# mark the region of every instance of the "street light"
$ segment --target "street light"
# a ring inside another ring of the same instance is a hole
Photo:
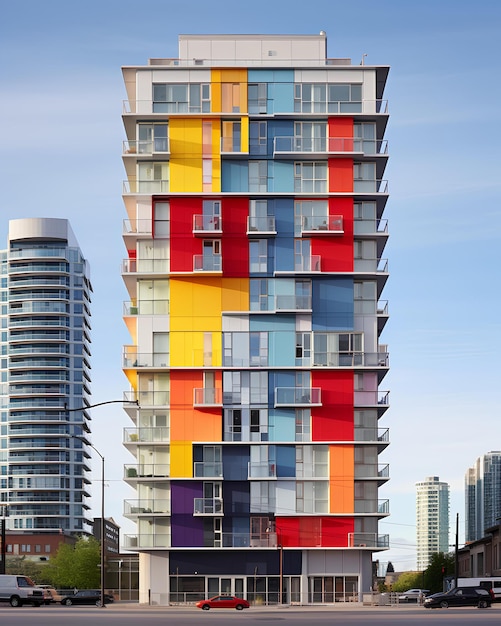
[[[74,434],[70,436],[80,440],[92,448],[98,454],[102,461],[101,478],[101,547],[100,561],[101,559],[100,592],[101,600],[100,604],[101,608],[105,608],[105,458],[93,444],[89,443],[85,437]],[[112,403],[134,403],[139,406],[138,399],[134,402],[130,402],[126,400],[111,400],[76,408],[68,408],[65,403],[65,410],[69,412],[85,410]]]
[[[105,481],[105,458],[97,449],[94,445],[90,443],[83,437],[76,435],[72,435],[72,437],[80,440],[88,445],[98,454],[102,461],[101,478],[101,547],[100,545],[101,553],[100,559],[101,561],[101,571],[100,580],[101,590],[100,588],[101,601],[100,605],[103,609],[105,606],[105,539],[104,541],[105,533]]]

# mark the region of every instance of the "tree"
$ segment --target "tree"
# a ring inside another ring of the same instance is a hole
[[[48,568],[51,581],[56,587],[63,588],[97,588],[100,584],[100,544],[94,537],[80,537],[74,546],[66,544],[61,544],[55,556],[49,563]]]
[[[422,580],[422,572],[403,572],[398,578],[392,585],[392,591],[398,592],[402,592],[406,591],[411,588],[420,588]]]
[[[445,576],[454,574],[455,568],[455,561],[453,553],[446,553],[440,552],[432,555],[430,562],[423,575],[425,588],[434,593],[436,592],[443,591],[443,580]]]
[[[6,560],[6,574],[21,575],[30,577],[35,583],[45,583],[44,570],[45,566],[24,556],[9,556]]]

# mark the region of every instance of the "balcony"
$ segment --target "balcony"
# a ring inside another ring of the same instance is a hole
[[[148,406],[168,406],[170,399],[170,392],[167,390],[163,391],[132,391],[124,392],[124,402],[129,402],[135,405],[132,407],[135,412],[138,404],[142,408]]]
[[[355,499],[354,506],[354,513],[370,514],[380,516],[384,516],[389,515],[389,500],[387,499],[375,501],[371,500],[359,500]]]
[[[313,158],[329,155],[386,156],[388,153],[388,145],[387,140],[368,140],[356,137],[327,137],[295,136],[279,136],[274,138],[274,156],[285,158],[288,156],[295,158],[299,155],[306,157],[309,155]]]
[[[195,214],[193,217],[193,234],[197,236],[208,236],[216,234],[222,234],[222,220],[220,215],[207,215]]]
[[[274,404],[275,408],[282,407],[302,407],[321,406],[321,388],[301,387],[277,387],[275,390],[275,399]]]
[[[348,533],[348,547],[352,548],[356,548],[389,549],[389,535],[387,534],[368,533],[362,532],[357,532],[355,533]]]
[[[157,478],[164,479],[170,476],[170,464],[155,463],[151,464],[144,464],[124,465],[124,480],[128,482],[135,482],[141,479],[148,479]]]
[[[125,347],[122,365],[123,368],[140,368],[144,367],[159,368],[167,367],[169,363],[170,353],[140,353],[127,349],[130,347]]]
[[[165,443],[170,441],[170,427],[141,427],[139,428],[125,428],[123,441],[124,445],[130,444],[155,443]]]
[[[222,462],[194,462],[194,477],[203,478],[221,478],[223,475],[223,467]]]
[[[135,517],[143,515],[151,516],[152,515],[157,515],[164,516],[170,514],[170,500],[166,498],[160,499],[124,500],[124,517]]]
[[[354,436],[354,440],[357,442],[371,442],[369,443],[378,442],[378,452],[380,452],[389,445],[389,428],[381,428],[355,427]]]
[[[275,216],[247,216],[247,235],[253,237],[266,237],[277,235],[275,220]]]
[[[137,550],[153,548],[159,548],[164,549],[170,547],[171,537],[170,539],[170,534],[160,534],[155,532],[151,534],[131,535],[124,535],[124,548],[130,550]]]
[[[353,189],[355,194],[370,194],[368,195],[377,194],[388,194],[388,181],[381,179],[355,179],[353,185]]]
[[[139,237],[146,236],[151,236],[153,231],[153,223],[152,219],[140,219],[136,220],[123,220],[122,232],[123,236]]]
[[[315,352],[313,356],[313,367],[339,367],[341,368],[348,367],[389,368],[389,353],[385,352],[370,353],[362,352]]]
[[[170,152],[169,139],[165,137],[163,138],[158,138],[150,140],[129,140],[123,141],[123,155],[131,156],[138,155],[152,155],[160,152],[163,155]]]
[[[160,194],[169,192],[169,180],[163,179],[165,180],[123,180],[123,194]]]
[[[321,259],[320,255],[307,255],[296,254],[294,257],[294,271],[299,273],[304,272],[304,273],[321,272]]]
[[[361,236],[366,235],[372,237],[378,235],[388,235],[388,219],[379,219],[374,218],[370,219],[354,219],[354,236]]]
[[[336,235],[344,235],[343,224],[343,215],[330,215],[328,216],[303,216],[301,222],[301,235],[313,236]]]
[[[263,461],[265,462],[248,462],[248,479],[276,478],[276,462]]]
[[[215,254],[211,256],[199,255],[194,255],[193,260],[193,271],[196,272],[218,273],[222,272],[222,254]]]
[[[223,516],[223,498],[194,498],[194,509],[193,516]]]
[[[170,264],[168,259],[124,259],[122,262],[122,274],[134,274],[139,273],[148,275],[161,274],[167,274],[170,270]]]
[[[194,388],[194,407],[204,408],[217,407],[221,407],[223,404],[223,394],[221,388]]]
[[[123,315],[126,316],[149,315],[169,315],[169,300],[143,300],[139,301],[135,300],[133,301],[127,301],[123,303]]]
[[[355,479],[362,480],[376,479],[379,486],[388,481],[389,479],[389,464],[371,464],[355,463],[355,468],[354,475]]]
[[[288,311],[296,313],[299,311],[306,312],[311,312],[312,308],[312,296],[281,295],[277,295],[275,298],[275,311],[286,312]]]

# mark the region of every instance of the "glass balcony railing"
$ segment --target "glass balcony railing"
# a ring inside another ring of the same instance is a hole
[[[275,390],[275,408],[280,406],[287,407],[296,407],[321,406],[321,388],[307,387],[277,387]]]
[[[248,462],[248,479],[259,478],[276,478],[276,462],[263,461],[265,462]]]
[[[387,534],[382,535],[376,533],[356,532],[354,533],[348,533],[348,547],[355,548],[381,548],[379,549],[389,548],[389,535]]]
[[[137,154],[144,155],[150,155],[156,153],[160,153],[164,154],[170,152],[169,139],[166,137],[149,140],[129,140],[123,141],[123,155],[133,155]]]
[[[165,180],[123,180],[123,194],[150,194],[169,193],[169,180],[163,179]]]
[[[215,254],[211,256],[201,255],[194,255],[193,260],[193,267],[194,271],[199,272],[222,272],[222,254]]]
[[[130,550],[154,548],[160,548],[162,549],[170,547],[171,539],[169,534],[153,532],[151,534],[131,535],[124,535],[124,547]]]
[[[275,298],[275,307],[277,311],[292,311],[297,312],[298,310],[305,311],[312,311],[312,296],[301,296],[277,295]]]
[[[313,357],[313,366],[330,367],[389,367],[389,353],[385,352],[372,353],[358,352],[321,352],[315,351]]]
[[[123,235],[152,235],[153,225],[153,221],[150,219],[140,219],[136,220],[123,220],[123,227],[122,231]]]
[[[139,428],[124,428],[124,436],[123,440],[124,444],[149,443],[165,443],[170,441],[170,427],[141,427]]]
[[[389,499],[373,501],[375,500],[363,500],[355,499],[354,504],[354,512],[357,513],[379,515],[381,516],[385,515],[389,515]]]
[[[303,216],[301,224],[301,233],[310,235],[320,235],[335,234],[339,235],[344,233],[343,226],[343,215],[330,215],[328,216]]]
[[[138,353],[132,350],[126,349],[124,351],[122,365],[125,368],[156,367],[154,368],[168,367],[170,358],[170,354],[168,352],[164,353]]]
[[[134,273],[155,274],[162,274],[169,273],[169,268],[170,264],[168,259],[124,259],[122,263],[122,274]]]
[[[248,216],[247,221],[247,235],[275,235],[276,231],[275,216]]]
[[[149,315],[165,315],[169,314],[169,300],[163,300],[157,299],[155,300],[139,300],[124,302],[123,307],[123,312],[124,316]]]
[[[194,388],[194,407],[213,407],[222,406],[223,402],[223,396],[221,388]]]
[[[140,407],[149,406],[169,406],[170,391],[130,391],[128,392],[124,392],[124,402],[137,403]]]
[[[147,478],[168,478],[170,475],[170,465],[163,463],[154,463],[150,464],[146,464],[124,465],[124,479],[126,480]]]
[[[354,235],[383,235],[388,234],[388,219],[377,219],[354,219]]]
[[[223,515],[223,498],[194,498],[194,511],[193,513],[195,516],[200,515]]]
[[[367,194],[388,194],[388,181],[381,179],[354,179],[354,193]]]
[[[209,478],[213,477],[215,478],[219,478],[223,476],[223,467],[222,462],[194,462],[194,477],[198,477]]]
[[[170,499],[166,498],[161,498],[159,499],[151,499],[129,500],[124,500],[124,516],[128,517],[140,515],[150,515],[155,514],[166,515],[170,515]]]
[[[210,215],[195,214],[193,217],[193,234],[208,234],[215,233],[219,234],[222,233],[222,221],[221,216],[217,215]]]

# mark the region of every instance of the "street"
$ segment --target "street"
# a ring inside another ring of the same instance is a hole
[[[253,608],[240,612],[229,610],[213,610],[205,612],[193,607],[140,607],[135,604],[117,604],[103,608],[91,607],[64,607],[60,606],[11,608],[7,605],[0,605],[0,623],[4,626],[49,626],[88,626],[90,621],[93,626],[138,626],[164,626],[170,623],[179,626],[205,625],[216,626],[222,624],[250,626],[264,626],[277,623],[290,624],[298,626],[323,626],[334,623],[351,626],[364,626],[368,623],[372,625],[417,626],[425,625],[472,626],[500,624],[501,618],[501,605],[497,604],[492,608],[483,610],[472,608],[426,610],[416,606],[382,607],[338,607],[285,607]]]

